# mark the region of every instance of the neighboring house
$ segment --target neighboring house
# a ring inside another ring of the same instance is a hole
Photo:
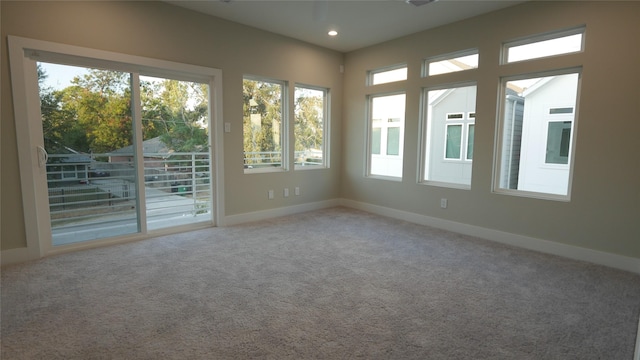
[[[55,150],[55,154],[48,154],[47,168],[47,178],[50,183],[62,186],[66,183],[71,182],[75,183],[79,182],[84,183],[88,181],[90,175],[89,170],[92,160],[90,155],[81,153],[68,147],[63,147],[57,146]]]
[[[176,192],[181,185],[194,186],[197,178],[205,178],[197,181],[209,181],[209,160],[203,158],[195,153],[176,153],[161,141],[161,137],[156,137],[143,141],[144,173],[146,186],[167,189]],[[113,177],[130,181],[135,177],[133,164],[134,160],[134,149],[132,145],[109,152],[109,162],[103,164]]]
[[[371,156],[370,173],[374,175],[402,177],[403,165],[404,131],[406,94],[375,97],[372,101],[371,108],[372,113],[371,126]]]
[[[143,152],[145,167],[150,167],[163,166],[165,159],[169,157],[173,150],[168,148],[161,140],[159,136],[154,138],[143,141]],[[133,162],[134,149],[133,144],[116,150],[109,153],[109,163],[126,162]]]
[[[463,184],[471,184],[473,149],[473,142],[475,130],[475,120],[476,86],[469,86],[440,91],[430,102],[430,112],[428,116],[429,132],[428,161],[426,171],[426,176],[429,181]]]
[[[507,88],[505,96],[503,130],[503,140],[502,149],[503,153],[501,166],[502,172],[500,176],[500,187],[506,189],[518,189],[518,180],[520,164],[522,131],[524,104],[524,98],[518,95],[523,90],[520,88]]]
[[[578,74],[555,76],[542,78],[521,94],[525,100],[522,127],[522,140],[518,181],[518,189],[522,190],[566,195],[568,190],[567,186],[569,178],[571,144],[573,137],[576,100],[576,91],[578,84]]]
[[[577,74],[541,78],[529,87],[524,90],[511,85],[507,88],[504,109],[502,156],[500,183],[501,188],[514,189],[554,194],[567,194],[567,187],[569,176],[569,162],[576,102]],[[427,168],[427,178],[431,181],[465,184],[471,183],[475,118],[476,86],[465,87],[443,90],[430,102],[429,125],[429,150]]]
[[[166,176],[168,172],[175,171],[179,171],[178,163],[173,163],[167,159],[175,152],[170,149],[162,142],[160,137],[157,137],[143,141],[143,151],[145,180],[153,183],[161,178],[167,181],[174,181],[172,176],[168,178]],[[134,147],[131,145],[113,151],[109,153],[109,162],[108,166],[111,172],[119,172],[119,176],[133,176],[133,172],[134,152]]]

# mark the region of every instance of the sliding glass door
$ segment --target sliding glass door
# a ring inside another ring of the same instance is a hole
[[[168,77],[154,77],[108,69],[56,64],[52,62],[38,61],[37,68],[43,147],[40,151],[45,163],[52,246],[103,239],[195,223],[212,221],[212,180],[210,164],[209,103],[209,84],[179,80]]]

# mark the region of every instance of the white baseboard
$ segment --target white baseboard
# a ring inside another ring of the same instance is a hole
[[[418,214],[346,199],[341,199],[341,205],[388,217],[459,233],[518,247],[587,262],[593,263],[640,274],[640,259],[569,245],[501,231]]]
[[[0,262],[1,266],[9,265],[28,261],[33,259],[30,254],[28,248],[19,248],[15,249],[4,250],[0,252]]]
[[[413,213],[371,204],[345,199],[334,199],[329,200],[233,215],[225,216],[219,226],[227,226],[263,220],[305,212],[340,206],[344,206],[365,211],[384,216],[423,225],[429,226],[514,246],[582,261],[589,262],[640,274],[640,259],[574,246],[501,231]],[[1,251],[0,264],[3,266],[35,259],[29,253],[28,248],[20,248]],[[640,348],[640,338],[638,346]],[[635,352],[640,353],[639,349]]]
[[[342,200],[337,199],[316,202],[284,207],[233,215],[225,216],[220,226],[228,226],[251,222],[258,221],[305,212],[340,206]]]

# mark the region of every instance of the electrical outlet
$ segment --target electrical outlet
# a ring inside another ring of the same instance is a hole
[[[283,193],[284,197],[289,197],[289,188],[284,188],[284,192]]]
[[[448,205],[448,200],[445,198],[441,198],[440,202],[440,206],[441,208],[446,209]]]
[[[300,194],[300,187],[295,187],[294,191],[296,196],[299,196]]]
[[[268,199],[274,199],[274,192],[273,190],[269,190],[268,193]]]

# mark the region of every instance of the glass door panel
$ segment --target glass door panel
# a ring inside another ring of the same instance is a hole
[[[44,146],[48,156],[46,169],[52,236],[52,242],[54,246],[130,234],[139,232],[135,151],[133,145],[133,125],[131,103],[131,74],[122,72],[39,62],[37,66]]]
[[[148,231],[181,225],[212,221],[212,201],[210,161],[209,110],[209,85],[156,77],[140,76],[140,91],[142,120],[144,168],[145,205]]]

